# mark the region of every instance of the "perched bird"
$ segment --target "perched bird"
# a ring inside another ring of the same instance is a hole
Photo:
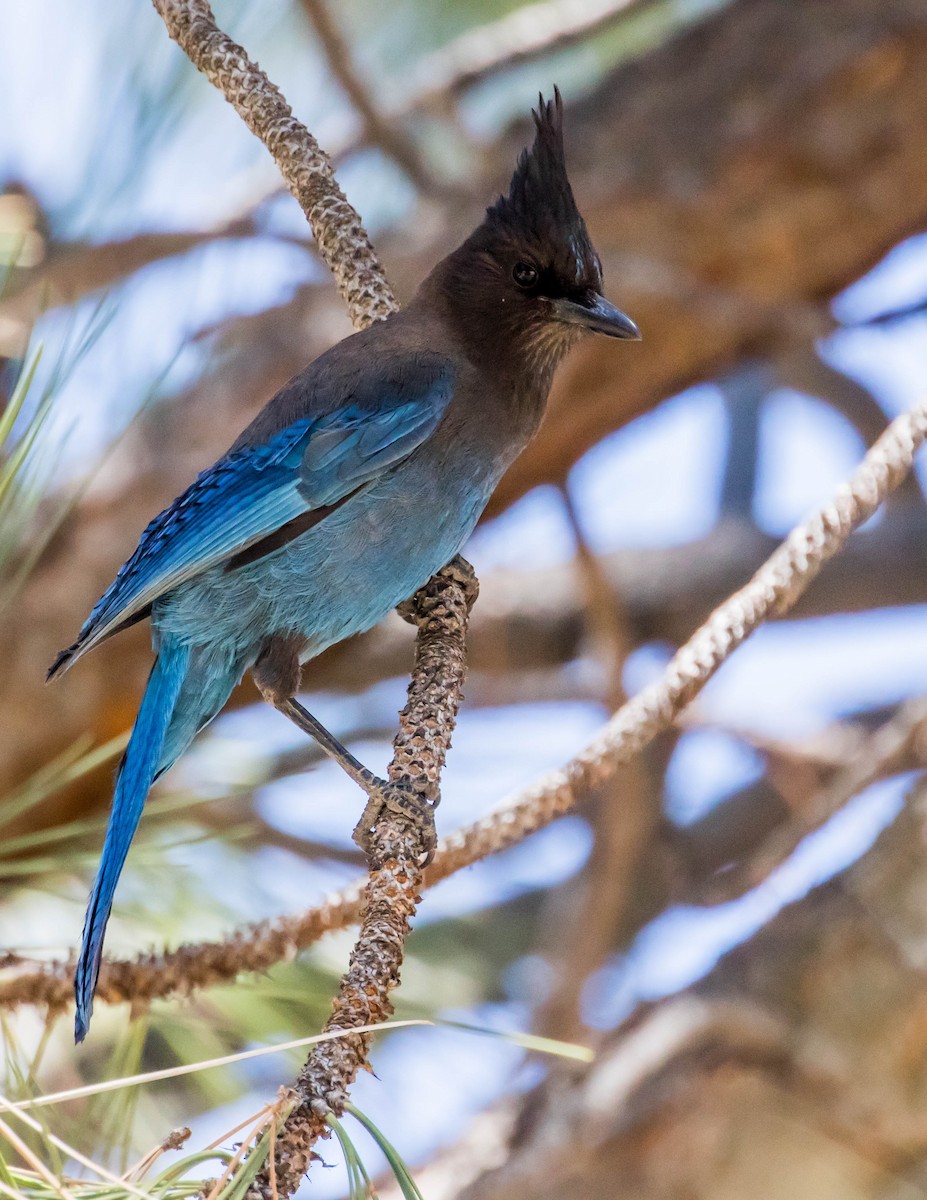
[[[118,775],[101,864],[89,901],[76,973],[76,1041],[86,1036],[114,890],[150,788],[222,707],[248,669],[265,698],[316,738],[368,792],[386,786],[362,766],[296,700],[302,665],[336,642],[372,627],[454,557],[470,534],[504,471],[532,437],[541,421],[554,369],[569,347],[587,330],[632,340],[640,336],[632,320],[603,298],[601,266],[575,202],[564,164],[561,98],[555,100],[538,104],[534,145],[520,156],[507,196],[498,198],[472,236],[433,269],[405,309],[333,346],[285,385],[219,460],[147,526],[136,549],[91,613],[74,644],[60,653],[49,672],[50,679],[117,631],[149,616],[157,656]]]

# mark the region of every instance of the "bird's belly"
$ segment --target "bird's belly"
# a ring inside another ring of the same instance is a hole
[[[495,473],[488,479],[463,478],[448,470],[437,490],[426,472],[416,472],[413,463],[347,502],[313,528],[262,559],[233,570],[215,567],[169,594],[157,603],[153,621],[158,630],[191,642],[218,644],[247,667],[269,634],[279,632],[295,633],[306,639],[304,662],[338,641],[371,628],[457,553],[474,527],[496,483]]]

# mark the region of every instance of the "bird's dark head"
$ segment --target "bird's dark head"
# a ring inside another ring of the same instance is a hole
[[[521,153],[508,193],[487,210],[484,222],[444,264],[442,284],[464,320],[493,331],[545,365],[553,365],[584,330],[626,339],[639,339],[640,333],[631,319],[603,298],[601,264],[575,202],[565,166],[560,92],[555,88],[553,101],[541,99],[534,115],[536,131],[533,147]]]

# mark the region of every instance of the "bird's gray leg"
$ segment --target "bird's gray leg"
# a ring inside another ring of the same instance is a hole
[[[367,768],[299,702],[291,697],[272,701],[275,707],[303,731],[311,735],[327,755],[336,761],[351,778],[368,793],[382,781]]]
[[[322,750],[338,764],[367,793],[368,801],[353,834],[354,840],[372,860],[372,829],[377,817],[384,809],[402,813],[420,829],[425,847],[425,865],[431,861],[437,841],[432,803],[409,786],[381,779],[367,768],[294,697],[299,689],[301,670],[299,659],[302,642],[297,639],[274,635],[268,640],[252,671],[255,683],[265,700],[317,741]]]

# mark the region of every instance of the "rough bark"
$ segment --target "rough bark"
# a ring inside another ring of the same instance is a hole
[[[689,382],[708,377],[745,354],[778,353],[783,342],[827,327],[821,305],[899,239],[927,224],[927,10],[921,0],[811,0],[797,7],[774,0],[737,0],[701,25],[612,75],[587,100],[568,108],[569,152],[575,186],[604,259],[609,292],[640,319],[646,341],[617,359],[613,345],[591,341],[576,353],[560,377],[543,432],[503,483],[494,502],[497,511],[539,481],[556,479],[594,442]],[[41,690],[43,667],[72,634],[149,517],[225,446],[272,388],[348,327],[330,298],[308,288],[286,309],[236,324],[237,344],[210,382],[140,424],[51,547],[15,612],[3,615],[0,703],[15,715],[5,734],[1,785],[20,778],[87,728],[103,738],[128,726],[147,667],[143,633],[137,630],[89,660],[52,695]],[[477,206],[450,213],[435,238],[415,251],[400,236],[384,248],[402,292],[473,223]],[[495,181],[501,183],[526,132],[520,128],[493,150]],[[342,656],[343,679],[353,672]]]

